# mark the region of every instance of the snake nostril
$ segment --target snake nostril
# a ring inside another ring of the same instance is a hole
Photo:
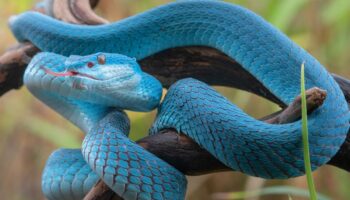
[[[87,65],[87,67],[92,68],[94,65],[94,63],[92,62],[88,62]]]

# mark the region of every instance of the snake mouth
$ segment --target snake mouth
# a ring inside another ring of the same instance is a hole
[[[77,76],[84,77],[96,80],[98,80],[98,79],[90,75],[78,72],[73,70],[64,72],[55,72],[43,66],[41,66],[41,70],[42,68],[45,72],[45,73],[49,74],[53,76],[60,77],[73,76]]]

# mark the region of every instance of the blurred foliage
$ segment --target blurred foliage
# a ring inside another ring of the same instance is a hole
[[[293,187],[287,186],[276,186],[272,187],[268,187],[258,190],[244,191],[240,192],[220,193],[214,194],[214,199],[221,200],[238,200],[248,198],[263,196],[268,195],[282,195],[289,194],[289,198],[292,199],[291,195],[295,196],[304,197],[309,197],[309,191],[305,189],[301,189]],[[318,200],[330,200],[330,198],[325,196],[321,194],[318,194]]]
[[[25,88],[18,91],[11,91],[0,99],[0,178],[0,193],[3,199],[19,200],[26,199],[43,199],[40,188],[41,173],[46,159],[53,150],[60,147],[77,148],[80,144],[83,134],[75,127],[31,96]],[[301,46],[310,52],[332,72],[340,74],[346,77],[350,77],[350,71],[346,68],[350,60],[350,0],[267,0],[263,1],[249,0],[229,0],[228,2],[236,3],[252,10],[276,26]],[[225,192],[258,189],[262,186],[288,185],[307,188],[305,177],[296,178],[287,180],[272,180],[264,181],[246,176],[239,173],[226,172],[216,174],[189,178],[188,199],[210,199],[211,194],[218,192]],[[335,199],[349,199],[350,195],[350,176],[347,172],[327,166],[319,169],[314,174],[317,190]],[[164,0],[102,0],[96,12],[112,21],[134,14],[165,3],[170,1]],[[245,111],[255,117],[260,117],[277,110],[277,106],[251,94],[233,89],[217,87],[217,89]],[[2,52],[16,42],[7,27],[7,20],[10,15],[22,12],[32,7],[36,1],[32,0],[22,0],[10,1],[0,0],[0,52]],[[132,122],[131,135],[133,139],[143,137],[152,123],[156,113],[140,113],[128,112]],[[289,199],[286,195],[271,197],[263,197],[260,199]],[[253,186],[256,182],[261,182],[260,186]],[[292,196],[293,200],[297,200],[300,198]]]

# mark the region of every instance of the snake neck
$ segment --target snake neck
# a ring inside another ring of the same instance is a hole
[[[92,134],[96,135],[100,134],[109,133],[122,134],[126,136],[130,135],[129,134],[130,128],[130,121],[126,113],[125,112],[118,109],[110,109],[107,114],[100,118],[97,123],[92,126],[88,134]]]
[[[103,106],[86,102],[76,100],[56,95],[52,92],[33,90],[33,87],[28,89],[37,97],[47,105],[75,125],[86,134],[90,133],[93,129],[95,125],[106,117],[110,113],[123,113],[120,109],[108,107]]]

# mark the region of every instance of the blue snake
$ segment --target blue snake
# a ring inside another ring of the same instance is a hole
[[[344,141],[349,127],[349,113],[345,99],[339,87],[330,75],[316,59],[263,19],[247,9],[219,1],[201,0],[191,0],[171,3],[108,25],[88,26],[68,24],[34,12],[28,12],[11,18],[10,25],[13,33],[20,42],[30,41],[43,51],[53,53],[41,53],[34,57],[25,73],[24,82],[33,94],[83,130],[86,134],[81,151],[64,149],[58,150],[51,155],[44,171],[42,185],[44,193],[48,199],[81,199],[93,185],[100,178],[119,195],[125,199],[184,199],[186,188],[185,176],[165,162],[143,149],[127,138],[129,127],[128,119],[122,110],[147,111],[157,108],[161,95],[161,84],[153,77],[141,71],[137,61],[153,54],[169,48],[193,45],[200,45],[216,48],[237,61],[283,103],[288,104],[300,93],[300,65],[305,62],[306,89],[316,86],[327,91],[327,98],[322,106],[309,115],[309,137],[312,169],[315,169],[330,160]],[[304,175],[304,169],[301,136],[301,121],[277,125],[270,124],[254,119],[206,84],[194,79],[188,78],[176,82],[169,89],[164,100],[158,108],[158,115],[149,133],[153,134],[164,128],[172,128],[187,135],[223,163],[235,170],[251,175],[266,178],[286,178]]]

